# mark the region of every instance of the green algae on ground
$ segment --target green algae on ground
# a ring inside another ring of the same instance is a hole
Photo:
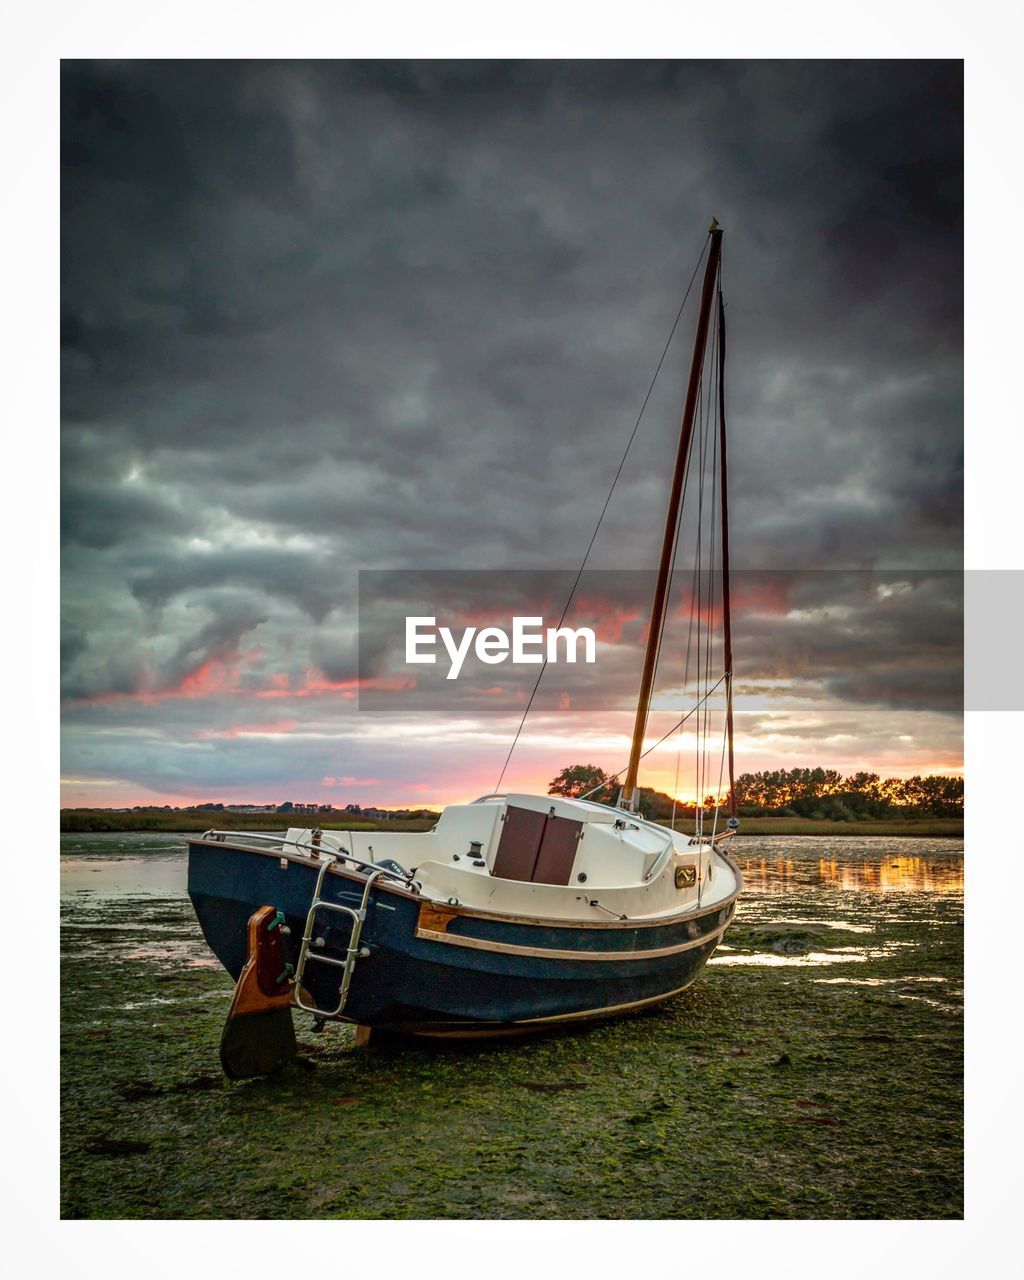
[[[302,1057],[277,1077],[231,1085],[219,1078],[216,1048],[232,985],[207,954],[187,901],[179,897],[126,898],[89,905],[86,894],[66,900],[63,967],[63,1216],[71,1218],[753,1218],[957,1218],[962,1212],[961,992],[962,960],[960,900],[954,895],[889,895],[809,912],[807,891],[750,898],[709,968],[694,987],[652,1013],[562,1035],[451,1048],[415,1043],[356,1049],[351,1028],[330,1027],[316,1036],[306,1018],[296,1018]]]

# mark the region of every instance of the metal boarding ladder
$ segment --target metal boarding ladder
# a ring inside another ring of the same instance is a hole
[[[389,874],[384,868],[378,868],[368,873],[359,909],[326,900],[320,896],[329,866],[339,859],[325,853],[318,876],[311,905],[309,909],[293,980],[293,1004],[320,1019],[337,1019],[346,1004],[354,970],[357,960],[369,954],[368,948],[360,948],[360,939],[372,886],[379,876]],[[321,954],[311,948],[317,911],[321,909],[347,915],[353,921],[345,959],[341,960]],[[332,1010],[323,1009],[313,1004],[307,1004],[302,997],[302,981],[308,961],[315,961],[343,969],[337,1006]]]

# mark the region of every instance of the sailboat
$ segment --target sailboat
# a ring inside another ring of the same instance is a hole
[[[237,984],[220,1056],[229,1076],[252,1075],[275,1068],[295,1051],[291,1014],[303,1010],[321,1027],[328,1022],[356,1023],[364,1040],[375,1032],[458,1038],[522,1034],[626,1014],[669,1000],[696,980],[732,921],[743,878],[726,845],[738,827],[733,769],[732,663],[724,386],[725,322],[720,273],[723,230],[713,221],[701,257],[707,257],[628,761],[617,800],[498,792],[445,808],[430,832],[289,830],[284,834],[211,830],[189,842],[188,890],[206,941]],[[704,718],[712,691],[725,695],[722,759],[728,758],[728,795],[697,809],[694,830],[683,832],[641,816],[638,785],[658,662],[668,608],[688,465],[694,465],[695,422],[710,403],[717,408],[701,448],[714,436],[721,560],[720,581],[723,673],[685,717]]]

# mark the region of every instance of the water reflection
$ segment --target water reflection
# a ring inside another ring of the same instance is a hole
[[[738,837],[731,848],[743,871],[746,886],[737,907],[737,925],[751,931],[748,945],[734,945],[743,934],[733,932],[711,960],[711,965],[762,966],[846,966],[893,955],[897,947],[914,948],[892,936],[900,927],[959,923],[964,882],[963,843],[956,840],[867,837]],[[62,935],[65,947],[80,953],[83,948],[99,956],[174,966],[217,966],[199,931],[187,897],[184,841],[180,835],[107,835],[65,837],[62,841]],[[900,998],[925,999],[925,994],[908,992]]]
[[[918,892],[963,893],[964,886],[963,858],[948,859],[913,857],[902,857],[877,863],[843,864],[836,860],[819,860],[819,876],[822,881],[843,889]]]
[[[61,837],[61,922],[62,958],[90,956],[105,964],[140,960],[172,972],[190,968],[214,968],[219,967],[200,934],[187,895],[187,873],[184,837],[168,833],[97,833]]]
[[[857,892],[888,892],[962,894],[964,890],[963,844],[958,841],[888,841],[883,838],[862,839],[829,837],[819,841],[812,837],[776,838],[766,842],[755,837],[734,843],[733,851],[742,869],[747,890],[762,893],[788,892],[795,887],[819,886]],[[786,846],[777,850],[752,851],[753,844]],[[940,847],[906,850],[906,845],[938,845]],[[797,840],[805,840],[810,847],[794,847]],[[835,848],[845,842],[850,848]],[[832,846],[822,851],[821,844]]]
[[[960,924],[964,878],[962,840],[868,837],[741,837],[734,842],[732,851],[743,871],[746,888],[737,905],[737,931],[729,935],[710,963],[721,965],[780,967],[843,966],[892,956],[902,946],[908,958],[904,974],[912,980],[914,944],[897,940],[905,927],[929,929]],[[907,1000],[928,998],[919,992],[906,994]],[[742,927],[749,931],[743,942]]]
[[[848,948],[831,951],[813,951],[803,955],[782,954],[765,952],[745,953],[735,953],[725,947],[719,947],[708,963],[712,965],[751,965],[781,967],[801,967],[827,965],[838,963],[863,962],[875,957],[890,954],[886,949],[865,949],[851,952]]]

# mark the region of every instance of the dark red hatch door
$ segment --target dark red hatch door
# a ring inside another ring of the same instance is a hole
[[[569,882],[583,825],[581,821],[549,815],[546,822],[539,852],[532,876],[533,882],[550,884],[565,885]]]
[[[566,885],[569,881],[583,822],[508,805],[492,874],[497,877],[529,882]]]
[[[509,805],[503,823],[503,828],[492,872],[495,877],[524,881],[532,879],[547,820],[547,814]]]

